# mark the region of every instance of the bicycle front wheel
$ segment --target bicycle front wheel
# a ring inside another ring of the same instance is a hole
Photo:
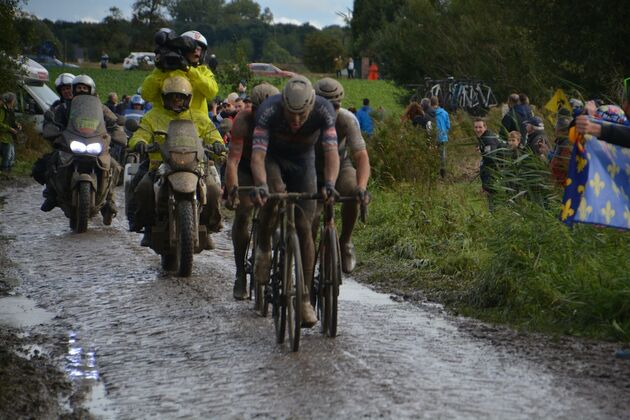
[[[298,351],[301,332],[301,314],[300,307],[302,303],[304,278],[299,243],[297,235],[294,231],[288,238],[287,248],[285,253],[284,276],[283,287],[285,300],[287,326],[289,339],[289,345],[292,351]]]
[[[284,343],[286,328],[286,316],[287,314],[283,287],[285,250],[281,247],[280,241],[277,241],[274,245],[272,257],[272,267],[270,283],[271,293],[272,314],[276,335],[276,340],[278,344]]]
[[[338,307],[338,302],[339,288],[341,277],[341,263],[339,242],[336,231],[333,227],[328,227],[325,232],[325,250],[324,254],[325,261],[324,268],[325,276],[323,285],[324,287],[322,295],[323,299],[323,323],[326,327],[322,330],[330,337],[336,337],[337,333]]]

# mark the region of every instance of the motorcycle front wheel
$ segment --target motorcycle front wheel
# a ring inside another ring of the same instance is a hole
[[[75,229],[77,233],[82,233],[87,231],[88,221],[90,213],[91,197],[91,184],[88,182],[80,182],[78,186],[77,215]]]
[[[178,276],[183,277],[190,277],[192,270],[194,247],[194,227],[192,201],[182,200],[177,203],[177,218],[176,222],[177,242],[177,256],[179,261]]]

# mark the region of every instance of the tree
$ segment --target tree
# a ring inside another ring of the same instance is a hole
[[[260,15],[260,6],[252,0],[233,0],[224,6],[225,20],[225,24],[231,24],[246,21],[253,21],[258,19]]]
[[[0,4],[0,25],[3,29],[3,36],[0,37],[0,92],[4,92],[10,90],[15,91],[17,86],[17,79],[16,77],[19,67],[14,60],[20,52],[20,46],[16,22],[17,19],[19,0],[3,0]]]
[[[224,0],[179,0],[177,1],[171,1],[168,6],[169,12],[173,18],[175,24],[183,30],[190,29],[191,24],[197,26],[197,24],[216,25],[220,24],[223,16],[223,11],[225,4]]]
[[[136,0],[132,7],[134,20],[152,28],[162,25],[166,22],[165,17],[165,13],[167,9],[168,0]]]
[[[269,7],[265,7],[265,8],[260,17],[260,20],[264,23],[272,26],[274,17]]]
[[[334,70],[334,58],[344,54],[344,50],[340,40],[330,33],[316,32],[307,36],[304,43],[304,62],[311,71],[318,72],[329,72]]]

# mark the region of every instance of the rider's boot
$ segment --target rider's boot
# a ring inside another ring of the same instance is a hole
[[[47,187],[46,187],[44,191],[43,190],[43,195],[45,199],[44,203],[41,205],[40,209],[45,212],[48,212],[54,209],[57,205],[56,195],[52,189]]]
[[[341,256],[342,268],[343,272],[347,274],[351,273],[354,269],[356,265],[356,261],[355,250],[353,243],[349,240],[348,242],[340,244],[341,248]]]
[[[254,263],[254,276],[255,284],[267,284],[269,280],[271,263],[271,251],[264,251],[257,247],[256,252],[256,257]]]
[[[151,243],[151,228],[149,227],[145,227],[144,231],[144,235],[141,241],[140,245],[143,247],[149,247]]]
[[[237,273],[234,285],[233,292],[233,296],[235,300],[244,300],[248,297],[246,287],[246,276],[244,272],[239,272],[241,273]]]
[[[206,244],[205,249],[208,250],[214,250],[216,246],[215,245],[214,241],[210,233],[207,233],[206,240]]]
[[[318,321],[317,316],[311,304],[308,300],[303,300],[300,306],[301,314],[301,323],[303,328],[310,328],[314,326]]]

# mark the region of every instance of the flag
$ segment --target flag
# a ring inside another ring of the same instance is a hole
[[[587,223],[626,229],[630,229],[630,149],[603,142],[592,136],[585,136],[582,141],[576,141],[574,145],[562,204],[561,221],[569,225],[576,223]]]
[[[556,91],[549,101],[545,104],[545,108],[551,113],[548,117],[549,121],[554,125],[556,124],[556,117],[558,112],[563,108],[569,111],[569,116],[572,112],[572,108],[568,99],[566,95],[562,89],[557,89]]]
[[[566,95],[562,89],[557,89],[556,91],[549,101],[546,103],[545,108],[550,112],[555,114],[562,108],[564,108],[571,112],[572,112],[572,108]]]

